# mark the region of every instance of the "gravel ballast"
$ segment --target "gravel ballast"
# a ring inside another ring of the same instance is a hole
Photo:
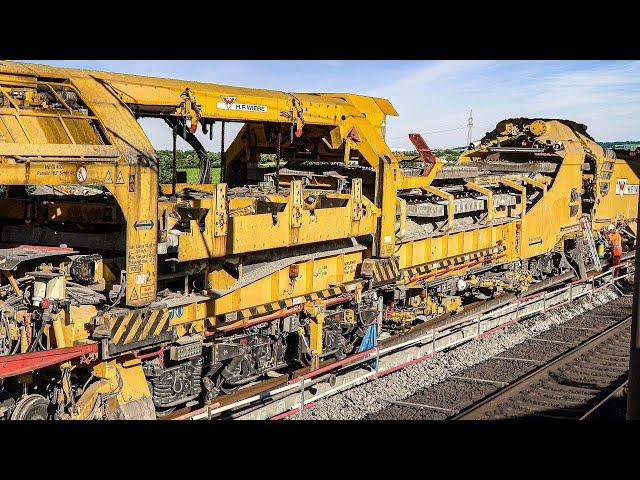
[[[540,335],[555,326],[562,324],[587,311],[601,306],[614,299],[620,296],[612,287],[595,292],[592,296],[586,296],[558,310],[536,315],[481,339],[464,344],[452,350],[437,353],[431,358],[370,382],[356,386],[327,398],[319,400],[314,408],[293,416],[289,419],[322,420],[350,420],[377,417],[373,414],[391,405],[385,399],[402,401],[436,383],[441,382],[461,371],[486,360],[533,337]],[[400,406],[395,407],[399,412],[405,409]],[[428,418],[434,418],[433,412],[429,413]]]

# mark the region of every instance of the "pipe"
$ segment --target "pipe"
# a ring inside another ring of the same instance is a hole
[[[292,314],[300,313],[303,309],[303,305],[302,304],[295,307],[277,312],[264,316],[230,325],[227,325],[216,328],[216,332],[206,332],[204,336],[209,336],[213,335],[218,331],[227,332],[251,326],[276,320]],[[347,301],[354,298],[355,294],[348,295],[327,300],[326,305],[329,306]]]
[[[281,132],[278,132],[277,143],[276,167],[275,184],[275,189],[276,193],[279,193],[280,185],[280,162],[281,150],[282,136]]]
[[[177,128],[175,124],[172,130],[173,146],[172,153],[173,151],[172,168],[172,196],[175,196],[176,188],[176,176],[177,158],[177,154],[176,150],[177,146]]]
[[[368,356],[377,350],[376,348],[372,348],[351,356],[339,361],[331,363],[330,365],[325,366],[313,371],[295,378],[288,383],[295,384],[301,381],[315,377],[323,373],[327,372],[336,368],[343,365],[351,363],[361,358]]]
[[[626,418],[629,420],[636,420],[640,419],[640,330],[639,326],[640,308],[640,282],[637,276],[634,281],[634,286],[630,349],[630,355],[628,385],[627,408]],[[640,267],[640,256],[636,256],[635,261],[635,270],[637,275]],[[640,197],[638,204],[640,209]]]
[[[221,137],[220,166],[220,179],[219,183],[225,183],[225,160],[226,162],[225,155],[225,123],[223,120],[221,123]]]

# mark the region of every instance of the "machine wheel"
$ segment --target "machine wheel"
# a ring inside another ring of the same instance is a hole
[[[46,420],[50,419],[49,408],[50,402],[43,396],[36,394],[31,394],[22,398],[18,403],[12,413],[11,418],[13,420]]]

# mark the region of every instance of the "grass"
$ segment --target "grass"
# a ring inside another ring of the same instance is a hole
[[[198,183],[199,177],[199,168],[187,168],[185,169],[178,169],[178,171],[186,171],[187,175],[187,183]],[[212,179],[214,183],[218,183],[220,178],[220,168],[212,168]]]

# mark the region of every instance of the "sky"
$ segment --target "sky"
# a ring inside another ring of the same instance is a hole
[[[501,120],[510,117],[564,118],[587,124],[589,133],[598,141],[640,140],[640,61],[481,61],[477,60],[389,61],[318,60],[310,61],[227,61],[151,61],[107,60],[37,61],[28,62],[70,67],[201,81],[227,85],[271,89],[289,92],[345,92],[388,98],[399,113],[399,117],[388,117],[386,144],[395,149],[410,148],[407,133],[420,133],[432,148],[466,146],[468,114],[473,111],[472,140],[478,140]],[[145,119],[142,125],[156,149],[171,149],[171,131],[161,120]],[[208,150],[219,149],[219,132],[215,131],[213,142],[201,134],[200,139]],[[230,138],[235,129],[226,130],[226,139]],[[179,148],[191,148],[180,140]]]

